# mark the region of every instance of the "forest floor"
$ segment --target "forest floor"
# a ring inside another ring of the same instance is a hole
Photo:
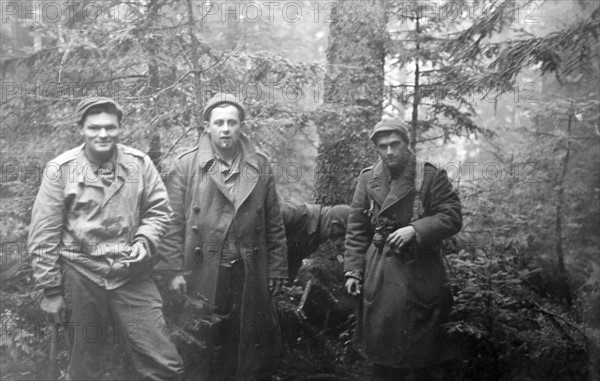
[[[348,321],[340,327],[326,327],[318,328],[307,323],[300,326],[295,312],[301,291],[287,287],[287,293],[278,298],[278,303],[286,312],[279,317],[285,319],[289,337],[284,344],[284,350],[278,367],[268,380],[275,381],[312,380],[364,380],[368,373],[368,368],[354,357],[348,362],[345,355],[348,349],[342,337],[347,336]],[[33,292],[28,285],[28,292],[8,294],[2,291],[2,341],[0,345],[0,380],[49,380],[49,358],[51,335],[48,324],[40,319],[42,314],[37,305],[41,296],[39,292]],[[102,358],[105,373],[101,380],[132,380],[137,378],[124,347],[116,340],[117,336],[111,326],[107,336]],[[68,345],[65,332],[62,327],[59,334],[57,364],[58,380],[64,380],[66,368],[68,364]],[[194,349],[182,342],[179,327],[175,320],[174,311],[166,306],[165,311],[166,316],[171,325],[174,339],[181,351],[185,352]]]
[[[535,263],[518,262],[508,254],[494,256],[462,252],[447,255],[455,303],[448,332],[463,338],[468,345],[462,356],[448,368],[445,380],[476,381],[531,381],[598,380],[600,364],[600,332],[598,322],[581,316],[598,316],[597,299],[586,304],[579,299],[566,301],[560,288],[552,283],[552,273]],[[351,381],[366,380],[371,368],[350,348],[356,303],[343,292],[339,279],[329,276],[327,270],[316,267],[303,274],[304,280],[286,290],[277,300],[284,341],[284,349],[278,369],[271,375],[271,381],[332,380]],[[49,351],[48,326],[39,308],[40,292],[34,291],[30,266],[26,262],[0,264],[0,293],[2,328],[0,346],[0,380],[48,380]],[[103,379],[133,379],[133,373],[124,349],[115,343],[114,336],[109,333],[103,362],[107,372]],[[68,356],[65,340],[60,340],[58,358],[59,379],[64,379]],[[319,284],[313,296],[305,303],[301,314],[299,309],[307,282],[311,279]],[[174,322],[166,294],[165,315],[169,321]],[[181,351],[181,340],[177,341],[177,324],[173,324],[176,342]],[[163,279],[157,277],[159,288],[164,288]],[[581,291],[587,285],[578,285]]]

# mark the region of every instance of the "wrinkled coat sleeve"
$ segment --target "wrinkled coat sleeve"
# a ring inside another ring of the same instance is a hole
[[[276,191],[274,176],[271,170],[269,170],[266,184],[265,201],[265,220],[267,251],[269,256],[268,261],[268,274],[269,278],[283,278],[287,279],[288,275],[287,262],[287,245],[281,210]]]
[[[40,288],[47,289],[60,287],[62,283],[61,267],[59,262],[61,245],[61,238],[65,211],[64,188],[61,168],[55,165],[47,165],[42,173],[41,185],[33,207],[28,240],[28,251],[32,258],[33,274]]]
[[[299,205],[286,201],[282,201],[280,205],[281,205],[281,210],[283,221],[287,236],[289,236],[290,232],[294,231],[299,224],[301,214]]]
[[[143,187],[142,198],[140,208],[140,221],[136,236],[143,236],[150,245],[150,250],[153,255],[156,251],[156,249],[164,234],[168,231],[172,211],[170,206],[166,188],[157,170],[149,157],[145,156],[143,160]]]
[[[367,250],[370,245],[372,236],[372,230],[371,223],[368,216],[363,212],[370,208],[367,192],[367,183],[370,177],[370,171],[361,173],[353,198],[350,211],[345,241],[344,272],[363,272],[365,264],[365,255]]]
[[[288,245],[290,240],[297,236],[301,236],[301,229],[306,230],[306,222],[308,219],[309,212],[306,204],[301,204],[285,201],[280,204],[287,240],[288,238]]]
[[[462,223],[461,204],[458,195],[447,177],[446,172],[442,170],[429,171],[425,174],[432,178],[431,183],[427,188],[426,192],[423,196],[424,201],[428,200],[425,204],[425,217],[411,223],[417,233],[418,240],[425,243],[430,242],[436,242],[449,237],[459,232],[462,227]]]
[[[172,210],[170,225],[167,233],[163,239],[158,251],[159,255],[162,256],[165,263],[160,269],[163,270],[171,270],[182,271],[184,268],[184,257],[185,229],[186,225],[185,212],[186,183],[180,159],[175,163],[166,180],[166,186]]]

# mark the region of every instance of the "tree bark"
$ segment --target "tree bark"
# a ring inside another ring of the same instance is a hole
[[[192,0],[187,0],[188,24],[188,32],[191,40],[190,50],[192,65],[194,80],[194,88],[192,103],[198,105],[202,104],[200,97],[199,97],[201,89],[201,73],[200,56],[198,50],[199,43],[195,33],[196,21],[194,13]],[[199,128],[202,126],[202,121],[200,115],[200,109],[195,107],[192,113],[192,118],[191,123]]]
[[[327,53],[328,71],[325,83],[324,103],[317,112],[316,120],[320,141],[317,159],[315,195],[316,202],[326,204],[350,203],[355,187],[355,180],[362,169],[374,162],[375,150],[368,138],[375,124],[381,119],[384,84],[385,43],[387,34],[385,6],[382,0],[369,1],[338,1],[333,12]]]
[[[160,37],[147,33],[147,29],[154,25],[159,16],[159,11],[163,4],[163,0],[151,0],[147,6],[147,14],[145,18],[144,23],[139,29],[138,32],[143,41],[143,48],[147,58],[148,74],[148,94],[152,94],[158,91],[161,85],[160,80],[160,70],[157,55],[160,44]]]
[[[568,282],[567,272],[565,268],[563,246],[562,221],[562,217],[565,201],[564,193],[565,183],[569,163],[571,146],[571,141],[570,137],[571,131],[573,114],[571,105],[569,111],[566,138],[566,150],[562,165],[561,175],[559,180],[557,194],[556,219],[555,231],[557,239],[555,248],[556,250],[558,271],[562,284],[566,291],[565,294],[568,303],[571,304],[571,300]]]
[[[411,149],[416,152],[417,129],[418,123],[418,115],[419,107],[421,99],[420,92],[420,66],[419,62],[420,44],[419,38],[420,30],[420,19],[418,15],[415,17],[416,23],[416,32],[417,36],[416,47],[415,68],[415,72],[414,76],[415,80],[413,101],[412,108],[412,116],[410,136],[411,142]]]

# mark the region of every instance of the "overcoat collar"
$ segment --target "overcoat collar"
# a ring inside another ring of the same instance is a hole
[[[241,157],[240,162],[240,182],[238,190],[238,202],[235,204],[240,207],[252,191],[259,180],[260,175],[259,160],[258,154],[253,144],[244,134],[240,134],[240,141],[239,139]],[[212,168],[216,159],[210,139],[210,135],[205,132],[200,138],[198,146],[198,161],[201,169],[204,170],[208,169],[210,173],[216,172]],[[217,187],[224,195],[229,200],[231,200],[227,190],[218,185],[221,184],[210,176],[212,181],[216,183]],[[220,173],[213,174],[220,176]]]
[[[216,159],[211,143],[209,134],[205,132],[201,135],[198,146],[198,159],[201,167],[204,169]],[[258,154],[254,146],[245,134],[240,134],[239,145],[240,143],[240,151],[244,162],[252,166],[258,171],[259,168]]]
[[[372,199],[380,205],[379,215],[404,198],[415,189],[414,183],[416,172],[416,160],[414,155],[411,155],[405,169],[398,179],[390,182],[391,175],[389,170],[383,161],[378,160],[374,166],[372,172],[372,178],[367,185],[367,189]]]

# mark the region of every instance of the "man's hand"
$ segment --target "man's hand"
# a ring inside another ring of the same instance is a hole
[[[65,321],[66,304],[63,296],[59,294],[59,295],[48,296],[44,296],[41,303],[40,307],[48,316],[51,321],[55,323],[61,323]]]
[[[177,292],[180,295],[185,295],[187,292],[187,283],[183,275],[175,275],[171,280],[169,284],[169,290]]]
[[[129,255],[127,259],[122,261],[127,265],[131,263],[136,263],[141,261],[148,256],[148,252],[144,244],[140,241],[135,241],[131,246]]]
[[[403,246],[412,240],[416,235],[416,231],[413,226],[406,226],[395,231],[388,236],[387,243],[393,250],[399,252],[402,246]]]
[[[275,296],[282,292],[282,288],[285,280],[284,278],[269,278],[268,283],[269,293],[270,291],[271,296]]]
[[[357,279],[353,277],[348,277],[346,281],[345,286],[347,291],[350,295],[355,296],[361,293],[361,282]]]

